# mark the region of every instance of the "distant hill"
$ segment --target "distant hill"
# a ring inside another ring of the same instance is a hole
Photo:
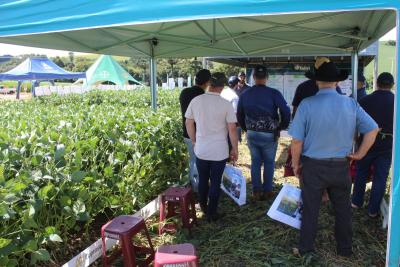
[[[378,73],[385,72],[389,72],[393,74],[394,75],[396,68],[395,58],[396,54],[396,47],[394,46],[387,45],[387,41],[381,41],[379,44],[379,54],[378,63],[379,61],[378,69]],[[366,67],[364,72],[367,79],[372,79],[373,75],[373,61]]]

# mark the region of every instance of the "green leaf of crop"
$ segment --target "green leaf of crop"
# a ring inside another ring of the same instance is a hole
[[[49,184],[45,186],[39,190],[38,195],[40,199],[44,200],[50,197],[50,195],[54,188],[54,185],[51,183],[49,183]]]
[[[4,201],[7,203],[11,204],[16,202],[20,200],[21,199],[14,194],[8,194],[4,197]]]
[[[5,184],[4,169],[4,165],[2,165],[4,164],[0,165],[0,185],[4,185]]]
[[[37,242],[37,240],[33,239],[31,240],[30,240],[22,247],[26,250],[30,252],[36,251],[38,247]]]
[[[51,234],[49,237],[49,239],[53,242],[63,242],[60,236],[56,234]]]
[[[40,261],[49,261],[50,259],[50,255],[48,251],[44,249],[40,249],[32,253],[31,254],[31,264],[35,264]]]
[[[85,204],[79,199],[73,204],[73,210],[76,215],[81,214],[79,213],[84,213],[86,210]]]
[[[74,171],[71,176],[73,182],[77,183],[81,182],[86,175],[86,172],[82,171]]]
[[[55,155],[54,157],[56,158],[54,158],[56,162],[61,160],[61,158],[62,160],[65,154],[65,148],[64,144],[60,144],[58,145],[57,146],[55,151]]]
[[[45,228],[45,231],[46,235],[50,236],[50,235],[55,233],[56,232],[56,228],[52,226],[49,226]]]
[[[12,241],[12,239],[10,239],[0,238],[0,249],[5,247],[9,245]]]
[[[112,177],[113,173],[112,167],[111,166],[107,166],[104,170],[104,175],[107,177]]]

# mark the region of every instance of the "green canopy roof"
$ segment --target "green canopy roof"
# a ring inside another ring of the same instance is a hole
[[[87,78],[87,82],[84,84],[91,85],[106,81],[110,81],[117,85],[121,85],[128,84],[128,81],[132,81],[138,84],[142,84],[135,79],[109,55],[101,55],[93,65],[87,70],[86,74]]]

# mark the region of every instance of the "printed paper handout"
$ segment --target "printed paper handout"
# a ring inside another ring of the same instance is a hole
[[[301,223],[301,216],[303,205],[301,198],[301,190],[294,186],[289,184],[285,184],[282,188],[272,205],[267,214],[271,218],[291,226],[295,228],[300,229]]]
[[[231,165],[226,165],[222,179],[221,184],[221,189],[228,195],[240,206],[245,204],[246,202],[246,180],[242,173],[242,171],[238,168]]]

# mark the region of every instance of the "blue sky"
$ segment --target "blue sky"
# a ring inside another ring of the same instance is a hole
[[[44,54],[48,56],[66,56],[68,55],[68,51],[53,50],[28,47],[20,46],[13,45],[3,44],[0,43],[0,55],[3,55],[7,54],[11,55],[32,54],[30,53],[39,54]],[[379,40],[396,40],[396,28],[395,28],[389,32],[384,36]]]

